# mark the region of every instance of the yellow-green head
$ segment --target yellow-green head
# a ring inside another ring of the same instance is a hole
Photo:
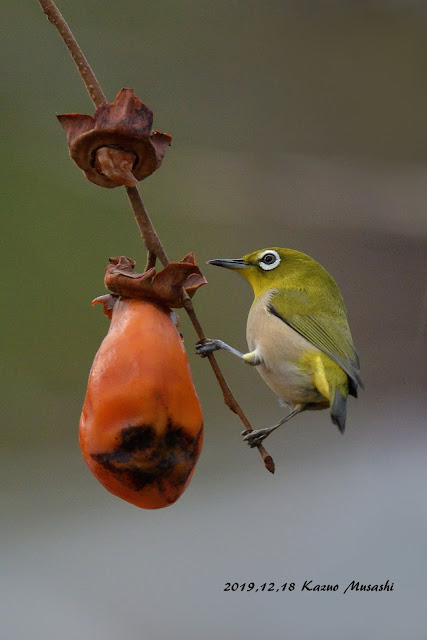
[[[247,279],[252,287],[256,298],[272,289],[284,289],[296,291],[304,290],[315,296],[333,298],[342,305],[342,299],[336,284],[334,280],[320,264],[304,253],[291,249],[274,247],[262,249],[246,255],[239,259],[214,259],[207,263],[235,270]]]

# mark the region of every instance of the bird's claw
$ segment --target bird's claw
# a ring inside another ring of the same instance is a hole
[[[256,447],[262,443],[265,438],[269,435],[270,429],[267,428],[263,429],[242,432],[244,439],[248,444],[252,448]]]
[[[196,354],[202,357],[206,357],[210,353],[221,348],[218,345],[215,340],[207,338],[198,341],[195,346]]]

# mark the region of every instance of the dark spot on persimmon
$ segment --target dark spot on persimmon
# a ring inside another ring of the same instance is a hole
[[[131,426],[122,429],[119,436],[120,440],[119,444],[117,448],[120,450],[131,453],[138,451],[142,451],[152,446],[156,436],[155,430],[150,425],[142,425],[140,426]]]
[[[199,453],[199,443],[202,432],[202,426],[196,436],[191,436],[182,428],[169,420],[165,434],[158,435],[153,427],[146,425],[125,427],[121,430],[117,445],[113,451],[95,454],[90,456],[119,479],[125,485],[137,491],[144,489],[148,485],[156,483],[159,488],[164,486],[163,480],[178,488],[184,485],[194,466],[194,462]]]
[[[157,477],[151,473],[144,472],[144,471],[135,467],[130,466],[127,472],[127,477],[131,482],[132,488],[137,491],[144,489],[148,485],[152,485]]]

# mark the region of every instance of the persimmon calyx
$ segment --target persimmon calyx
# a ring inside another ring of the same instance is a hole
[[[117,94],[116,101],[101,106],[96,110],[94,116],[76,113],[61,114],[57,117],[67,136],[70,155],[79,168],[83,170],[88,180],[100,186],[111,188],[119,186],[133,186],[153,173],[161,165],[166,149],[171,143],[172,139],[170,135],[152,129],[153,114],[150,108],[134,95],[134,90],[124,88]]]
[[[195,261],[194,253],[190,252],[179,262],[171,262],[158,273],[154,267],[142,273],[135,272],[135,260],[124,256],[109,258],[110,263],[106,268],[104,282],[107,289],[114,295],[129,298],[149,299],[170,308],[183,308],[182,292],[183,288],[191,298],[199,287],[207,283],[204,277]]]

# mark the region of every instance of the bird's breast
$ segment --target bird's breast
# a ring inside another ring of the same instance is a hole
[[[283,321],[269,312],[267,306],[274,293],[274,289],[256,299],[250,310],[247,323],[247,343],[250,351],[256,351],[262,362],[257,368],[261,376],[274,392],[290,404],[324,402],[325,398],[319,393],[314,384],[311,374],[299,364],[303,355],[311,351],[319,351],[312,344]]]

